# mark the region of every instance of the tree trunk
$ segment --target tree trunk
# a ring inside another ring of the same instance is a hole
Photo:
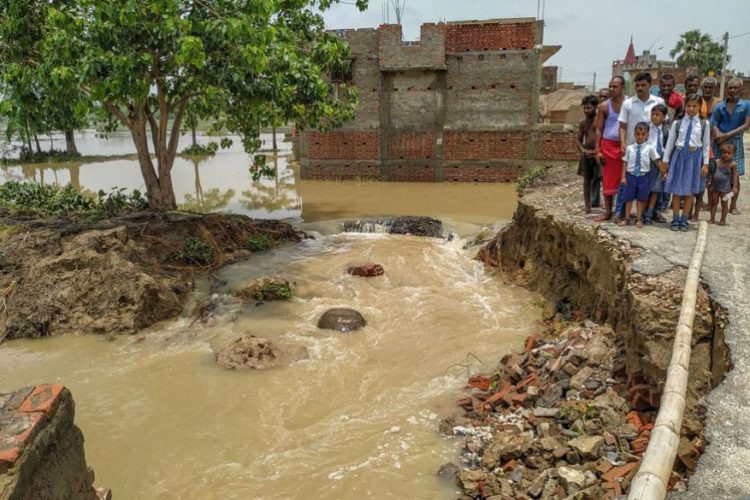
[[[41,149],[40,143],[38,137],[36,133],[33,134],[37,152],[39,154],[42,152]]]
[[[276,153],[278,149],[277,144],[276,132],[276,128],[274,125],[272,128],[272,150]]]
[[[70,155],[77,155],[78,151],[76,145],[74,136],[74,132],[72,129],[64,130],[66,145],[66,152]]]
[[[192,125],[191,123],[192,142],[192,146],[195,147],[197,146],[196,129],[196,127],[194,123]]]
[[[143,116],[141,119],[133,121],[131,132],[136,149],[140,168],[145,183],[150,210],[167,211],[177,208],[171,182],[171,175],[166,178],[157,176],[155,168],[149,152],[148,139],[146,128],[146,120]],[[160,152],[156,151],[157,159]]]

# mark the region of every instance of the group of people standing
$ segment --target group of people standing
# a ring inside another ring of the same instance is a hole
[[[651,95],[652,76],[644,71],[634,78],[635,96],[624,97],[625,79],[619,76],[612,78],[607,92],[585,97],[582,102],[584,118],[579,124],[578,147],[581,154],[578,171],[583,178],[583,193],[586,212],[601,204],[600,195],[604,198],[604,213],[595,219],[625,225],[633,221],[636,228],[656,222],[668,223],[663,213],[671,204],[672,218],[669,227],[675,231],[689,231],[691,222],[697,221],[704,204],[705,191],[709,193],[710,224],[715,222],[719,202],[722,208],[719,224],[725,225],[728,213],[739,214],[737,204],[740,188],[740,177],[744,175],[744,155],[743,134],[750,126],[750,102],[740,98],[743,82],[738,77],[729,80],[724,101],[714,97],[719,85],[714,77],[699,78],[691,75],[685,82],[685,94],[675,91],[675,78],[667,74],[660,78],[658,95]],[[637,208],[634,218],[632,214],[633,205]]]

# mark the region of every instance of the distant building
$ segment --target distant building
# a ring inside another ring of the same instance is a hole
[[[352,56],[351,69],[344,74],[332,76],[333,81],[356,85],[359,91],[359,102],[354,118],[334,131],[303,130],[296,135],[295,150],[303,179],[373,179],[398,181],[513,181],[529,167],[559,160],[573,160],[577,158],[574,134],[570,128],[540,124],[539,97],[542,92],[552,91],[557,85],[555,68],[542,71],[542,66],[561,46],[543,46],[543,22],[530,18],[521,18],[422,24],[420,42],[404,42],[401,25],[383,25],[376,29],[340,30],[336,33],[350,44]]]
[[[651,54],[650,50],[644,50],[640,56],[636,55],[632,37],[624,59],[612,61],[612,77],[617,76],[622,76],[626,81],[626,93],[632,93],[633,89],[633,82],[637,73],[646,72],[650,73],[654,82],[652,86],[652,93],[658,92],[658,83],[661,77],[665,74],[672,74],[675,78],[678,90],[684,90],[683,84],[686,78],[691,75],[698,74],[698,69],[694,67],[679,67],[676,62],[672,61],[658,60],[656,54]]]

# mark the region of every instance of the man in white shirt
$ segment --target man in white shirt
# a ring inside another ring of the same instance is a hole
[[[635,79],[635,85],[636,95],[628,98],[624,101],[619,115],[620,129],[620,145],[622,153],[624,154],[628,145],[634,143],[634,130],[637,123],[644,122],[649,123],[651,118],[651,111],[654,106],[658,104],[665,105],[664,100],[660,97],[651,95],[649,92],[652,80],[650,73],[642,72],[637,75]]]
[[[650,74],[645,71],[636,75],[635,80],[635,85],[636,95],[628,98],[623,102],[618,120],[620,124],[620,148],[623,155],[626,153],[627,146],[635,142],[634,135],[634,131],[637,124],[641,122],[649,123],[651,118],[651,111],[654,106],[658,104],[664,104],[664,99],[650,94],[650,89],[652,78]],[[622,188],[618,192],[616,207],[617,218],[620,219],[626,216],[624,203],[622,201]]]

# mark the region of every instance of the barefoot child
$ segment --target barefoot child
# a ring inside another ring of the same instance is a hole
[[[648,140],[648,143],[653,146],[657,153],[658,158],[650,167],[649,173],[650,193],[647,207],[644,213],[643,223],[647,224],[651,224],[653,220],[659,222],[667,222],[661,214],[661,201],[664,191],[664,181],[666,177],[667,166],[663,164],[662,159],[668,136],[669,131],[666,125],[667,107],[659,103],[651,109],[651,121]]]
[[[599,102],[597,95],[589,95],[584,97],[581,104],[583,109],[584,117],[579,124],[576,144],[580,154],[578,170],[577,174],[583,177],[583,194],[586,214],[591,212],[592,200],[595,205],[599,203],[598,197],[599,191],[599,162],[596,156],[596,141],[597,137],[596,133],[595,120]]]
[[[685,97],[685,116],[681,119],[675,120],[671,127],[663,161],[668,164],[668,173],[665,185],[665,191],[672,194],[672,206],[673,216],[670,229],[674,231],[690,231],[688,215],[693,203],[694,195],[702,190],[702,183],[708,172],[710,137],[710,127],[705,119],[699,118],[700,100],[696,94],[691,94]],[[683,202],[682,213],[680,211],[680,203]]]
[[[718,203],[721,201],[722,209],[721,217],[719,225],[723,226],[726,225],[726,218],[729,211],[729,201],[726,199],[730,192],[734,197],[738,193],[738,176],[737,165],[733,158],[736,147],[734,143],[730,142],[723,142],[720,147],[720,157],[716,162],[716,169],[712,177],[709,191],[710,207],[710,218],[709,223],[715,223],[715,217]]]
[[[647,122],[639,122],[635,127],[634,133],[635,143],[628,146],[623,159],[621,183],[624,187],[623,194],[623,200],[625,204],[625,214],[629,214],[634,200],[637,200],[637,213],[635,227],[643,227],[643,212],[649,197],[650,188],[649,173],[651,166],[658,158],[656,150],[652,145],[647,143],[650,128]],[[628,218],[618,220],[618,225],[626,225]]]

